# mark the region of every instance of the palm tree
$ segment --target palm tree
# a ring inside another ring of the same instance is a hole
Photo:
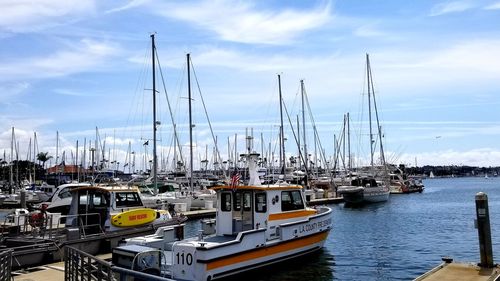
[[[54,157],[48,155],[48,152],[39,152],[37,155],[37,160],[42,162],[42,166],[45,170],[45,165],[46,161],[50,160],[50,159]]]

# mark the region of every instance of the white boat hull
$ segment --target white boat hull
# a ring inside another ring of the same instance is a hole
[[[310,237],[302,238],[293,241],[278,243],[275,245],[265,247],[237,255],[227,259],[224,263],[228,264],[223,267],[221,262],[214,264],[217,262],[207,264],[207,269],[204,278],[199,280],[207,280],[211,275],[211,279],[214,280],[245,272],[251,270],[288,260],[320,250],[323,246],[328,232],[324,232]],[[233,262],[242,259],[247,259],[246,261],[238,262]],[[220,266],[213,269],[209,266]],[[262,255],[261,257],[257,258],[252,257]],[[304,246],[298,247],[301,244],[305,244]],[[266,254],[275,252],[274,254]],[[289,250],[284,250],[290,248]]]

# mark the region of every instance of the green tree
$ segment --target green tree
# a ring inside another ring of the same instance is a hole
[[[48,155],[48,152],[39,152],[37,155],[37,160],[42,162],[42,166],[45,170],[45,165],[46,161],[50,160],[50,159],[54,157]]]

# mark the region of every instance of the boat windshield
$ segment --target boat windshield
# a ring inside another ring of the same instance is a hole
[[[136,192],[119,192],[121,193],[116,193],[116,207],[139,207],[143,206],[140,198],[138,193]]]
[[[288,211],[293,210],[304,209],[304,204],[301,196],[300,191],[296,190],[294,191],[282,191],[281,196],[281,205],[282,211]]]

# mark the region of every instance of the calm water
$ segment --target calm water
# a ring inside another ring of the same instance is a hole
[[[500,260],[499,252],[500,248],[500,178],[451,178],[449,179],[431,179],[424,181],[426,190],[422,194],[392,195],[388,202],[356,208],[345,207],[344,204],[330,205],[334,210],[334,227],[328,238],[324,249],[320,252],[283,265],[278,268],[265,269],[245,275],[250,280],[275,281],[286,281],[353,280],[411,280],[440,263],[442,256],[450,256],[457,261],[479,262],[477,231],[474,227],[475,211],[474,195],[480,191],[487,192],[489,199],[494,257]],[[199,226],[199,221],[190,222],[185,235],[194,234]]]

